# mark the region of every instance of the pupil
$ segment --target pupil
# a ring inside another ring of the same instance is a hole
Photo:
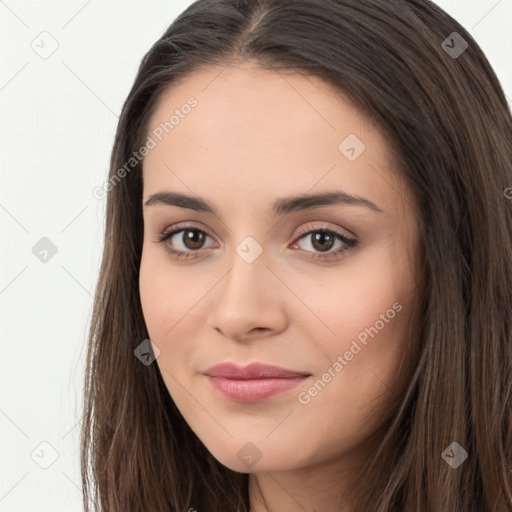
[[[198,231],[187,231],[186,234],[186,239],[192,243],[192,248],[196,249],[200,247],[202,243],[203,234]]]
[[[317,233],[314,237],[313,245],[320,250],[329,250],[332,246],[332,236],[327,233]],[[331,243],[327,243],[327,248],[325,243],[326,239],[329,240],[329,238]],[[319,247],[316,247],[316,246],[319,241],[320,243]]]

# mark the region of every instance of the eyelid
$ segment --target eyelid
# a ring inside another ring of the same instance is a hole
[[[186,221],[179,223],[170,225],[158,234],[165,235],[175,231],[190,229],[195,229],[203,232],[207,234],[212,238],[213,238],[208,232],[208,230],[202,227],[196,226],[194,221]]]
[[[320,226],[313,226],[306,224],[306,226],[299,228],[299,231],[296,235],[297,239],[304,235],[312,232],[321,231],[329,231],[334,232],[339,235],[349,240],[358,238],[354,234],[347,230],[342,228],[329,226],[324,223]],[[345,233],[340,232],[341,228]]]
[[[333,231],[347,239],[357,239],[357,236],[345,228],[331,227],[325,224],[325,220],[321,226],[311,226],[310,223],[300,227],[298,231],[295,235],[295,242],[302,236],[315,231]],[[209,234],[209,230],[201,226],[196,226],[196,221],[184,221],[170,226],[169,226],[162,231],[158,230],[159,235],[164,235],[182,229],[196,229],[205,233],[213,239],[215,239],[215,237]],[[339,229],[343,229],[346,233],[340,233]]]

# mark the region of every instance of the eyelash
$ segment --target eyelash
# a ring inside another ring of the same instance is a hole
[[[314,229],[305,229],[299,233],[298,237],[293,245],[306,236],[315,233],[322,233],[330,235],[343,242],[346,246],[331,253],[324,254],[320,253],[312,253],[312,259],[328,260],[339,259],[345,255],[341,254],[351,250],[358,246],[358,241],[347,237],[332,229],[327,227],[322,227]],[[205,231],[190,225],[178,226],[173,230],[169,232],[163,231],[154,242],[157,243],[164,243],[173,236],[178,233],[188,231],[194,231],[203,233],[207,236],[210,236]],[[180,251],[173,249],[166,244],[165,249],[174,257],[178,259],[183,258],[196,258],[201,249],[194,251]],[[305,251],[309,253],[310,251]]]

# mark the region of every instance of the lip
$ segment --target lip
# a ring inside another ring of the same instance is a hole
[[[259,363],[252,363],[244,367],[228,362],[215,365],[204,372],[214,389],[230,400],[242,402],[255,402],[263,400],[292,388],[311,376],[309,372],[296,371],[276,366]]]
[[[240,366],[234,363],[228,362],[224,362],[213,366],[207,369],[204,373],[209,376],[216,377],[223,377],[231,379],[243,380],[269,378],[294,378],[308,376],[312,374],[304,371],[295,371],[280,367],[256,362],[245,366]]]

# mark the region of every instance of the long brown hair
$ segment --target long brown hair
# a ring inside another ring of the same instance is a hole
[[[503,90],[491,66],[472,36],[448,14],[427,0],[197,0],[177,18],[144,57],[121,114],[111,157],[105,221],[105,241],[89,336],[81,436],[81,466],[85,508],[106,512],[221,511],[249,511],[248,474],[234,472],[216,461],[181,416],[167,390],[156,364],[144,365],[134,356],[134,349],[148,336],[142,312],[138,286],[143,236],[141,160],[120,178],[119,170],[144,143],[149,119],[162,92],[191,72],[206,66],[227,66],[234,60],[255,62],[264,69],[298,71],[332,83],[378,126],[391,142],[400,174],[415,195],[421,232],[422,318],[413,328],[418,340],[417,362],[408,385],[378,447],[366,465],[358,512],[420,511],[425,512],[512,512],[512,181],[512,119]],[[469,457],[456,470],[444,461],[441,453],[455,441],[467,451]]]

